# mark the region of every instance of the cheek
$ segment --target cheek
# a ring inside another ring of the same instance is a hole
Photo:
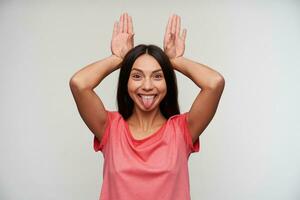
[[[131,91],[131,93],[135,91],[138,87],[138,86],[137,82],[134,81],[130,81],[129,79],[128,84],[128,92],[130,93]]]
[[[162,82],[159,82],[156,86],[160,92],[165,93],[167,93],[167,89],[166,82],[164,81],[160,81]]]
[[[157,87],[163,90],[166,90],[167,89],[166,82],[164,81],[160,81],[157,85]]]

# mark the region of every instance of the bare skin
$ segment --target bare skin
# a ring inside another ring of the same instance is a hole
[[[167,87],[161,67],[157,61],[151,56],[147,54],[144,54],[137,59],[134,63],[129,77],[128,84],[128,92],[130,96],[134,103],[133,113],[127,121],[131,132],[135,138],[140,138],[148,136],[155,132],[167,121],[160,111],[159,106],[160,103],[166,95],[167,91]],[[141,99],[140,94],[154,94],[156,95],[151,106],[146,106]]]
[[[124,57],[129,50],[134,47],[134,36],[132,18],[126,12],[120,16],[120,20],[114,24],[114,26],[111,43],[111,50],[112,54],[106,58],[90,64],[76,72],[71,78],[69,84],[80,115],[93,134],[101,141],[107,122],[107,113],[103,104],[99,96],[93,90],[103,79],[118,68]],[[181,25],[180,16],[173,14],[169,19],[164,38],[164,51],[169,58],[175,70],[179,71],[195,83],[201,89],[188,112],[187,117],[188,127],[192,138],[192,142],[195,142],[209,124],[215,114],[225,85],[225,81],[222,75],[208,66],[199,63],[191,60],[183,56],[185,48],[186,28],[181,32]],[[139,83],[132,80],[130,87],[132,96],[135,104],[133,115],[127,121],[131,131],[135,138],[143,138],[157,131],[166,121],[159,111],[158,106],[160,102],[165,94],[163,79],[159,81],[155,79],[156,74],[152,73],[155,67],[157,69],[161,66],[153,65],[155,61],[148,57],[143,57],[139,60],[143,63],[153,63],[142,69],[141,75],[142,79]],[[140,93],[147,94],[153,93],[160,95],[151,106],[143,105],[136,96]],[[147,68],[150,66],[154,68]]]

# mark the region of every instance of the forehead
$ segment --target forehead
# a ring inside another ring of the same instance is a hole
[[[155,58],[147,54],[142,54],[144,55],[139,56],[135,61],[132,67],[132,71],[135,67],[135,69],[138,69],[144,72],[150,72],[155,71],[161,69],[161,67]]]

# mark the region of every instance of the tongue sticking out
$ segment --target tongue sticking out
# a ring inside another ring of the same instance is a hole
[[[142,101],[145,107],[148,108],[151,106],[154,100],[154,96],[148,97],[142,96]]]

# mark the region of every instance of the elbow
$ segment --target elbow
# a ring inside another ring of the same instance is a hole
[[[221,75],[217,82],[217,88],[219,88],[221,92],[224,90],[225,84],[225,78],[222,76]]]
[[[77,87],[78,83],[76,82],[78,82],[74,76],[72,76],[69,80],[69,86],[71,89]]]
[[[214,82],[211,87],[213,89],[221,89],[223,90],[225,86],[225,80],[223,76],[219,74],[215,79]]]
[[[225,78],[221,75],[219,75],[217,79],[217,85],[219,85],[224,86],[225,84]]]
[[[80,84],[80,81],[74,76],[72,76],[69,80],[69,86],[72,91],[78,90],[82,90],[85,89],[85,88],[81,82]]]

